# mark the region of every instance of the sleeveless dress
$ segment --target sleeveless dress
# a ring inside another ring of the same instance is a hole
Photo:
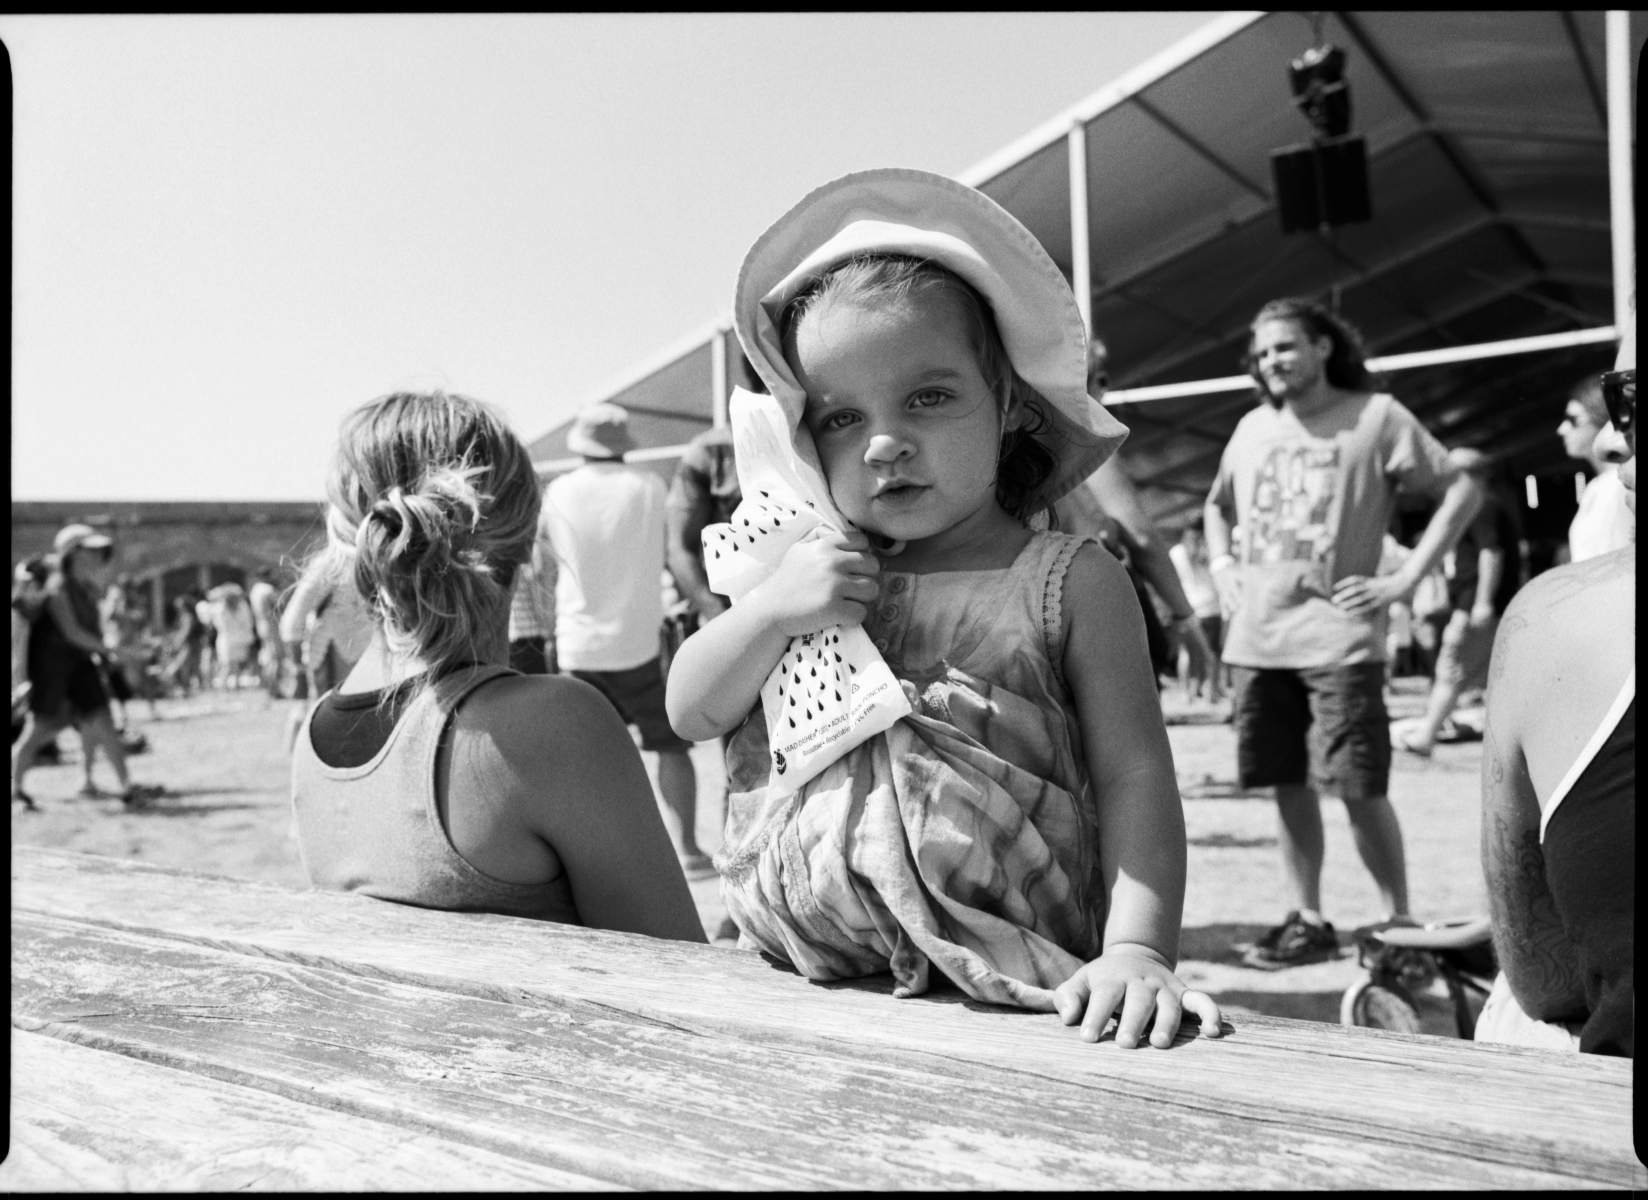
[[[729,786],[727,839],[716,860],[728,909],[748,941],[814,979],[829,980],[892,971],[897,996],[923,993],[933,965],[976,1000],[1050,1010],[1052,990],[1102,950],[1105,896],[1097,855],[1097,823],[1073,701],[1062,676],[1064,576],[1085,538],[1037,531],[1009,569],[915,574],[885,570],[865,627],[912,703],[912,714],[847,754],[792,796],[769,797],[766,727],[760,704],[730,738],[727,751]]]
[[[314,887],[354,892],[420,907],[453,911],[482,911],[581,925],[566,875],[542,884],[522,884],[495,879],[468,863],[452,844],[438,810],[435,788],[437,754],[442,734],[459,706],[472,692],[513,671],[493,666],[452,673],[436,681],[408,705],[381,748],[362,766],[330,767],[317,756],[310,735],[315,708],[305,720],[293,752],[293,802],[301,859]]]

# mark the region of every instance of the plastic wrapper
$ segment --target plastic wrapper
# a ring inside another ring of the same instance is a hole
[[[770,787],[776,796],[794,792],[831,763],[911,712],[901,687],[861,626],[834,626],[794,638],[761,689],[771,757]],[[834,508],[807,429],[792,430],[777,400],[736,388],[728,404],[742,501],[727,523],[707,526],[702,533],[706,572],[711,589],[736,603],[774,572],[790,547],[821,526],[844,532],[852,525]]]

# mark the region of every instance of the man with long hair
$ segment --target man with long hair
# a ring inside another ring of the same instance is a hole
[[[1387,611],[1392,602],[1406,599],[1464,530],[1481,504],[1481,486],[1450,463],[1446,450],[1402,404],[1377,389],[1357,332],[1328,308],[1308,300],[1288,299],[1266,304],[1252,321],[1247,363],[1264,402],[1243,417],[1227,446],[1203,514],[1211,569],[1230,621],[1223,654],[1233,673],[1240,786],[1275,788],[1283,865],[1294,905],[1281,924],[1261,936],[1248,953],[1249,965],[1274,968],[1333,957],[1337,936],[1320,911],[1320,877],[1324,848],[1318,790],[1340,795],[1347,807],[1357,848],[1380,892],[1389,922],[1410,920],[1401,827],[1387,796],[1391,746],[1383,692]],[[1398,491],[1426,494],[1441,501],[1422,538],[1400,568],[1388,576],[1375,573]],[[1232,546],[1232,519],[1242,527],[1241,545]]]

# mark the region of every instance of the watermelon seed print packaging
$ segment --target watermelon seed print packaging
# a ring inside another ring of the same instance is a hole
[[[902,689],[861,626],[836,626],[794,638],[760,691],[772,757],[769,786],[774,797],[792,793],[837,759],[912,711]],[[774,571],[789,548],[819,526],[845,532],[851,526],[833,505],[805,426],[793,431],[777,399],[737,388],[728,401],[736,464],[743,499],[727,523],[707,526],[702,536],[709,587],[735,603]]]

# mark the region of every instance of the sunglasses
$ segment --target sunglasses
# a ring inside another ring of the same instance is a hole
[[[1622,435],[1633,430],[1636,404],[1636,369],[1605,373],[1600,378],[1603,397],[1613,428]]]

